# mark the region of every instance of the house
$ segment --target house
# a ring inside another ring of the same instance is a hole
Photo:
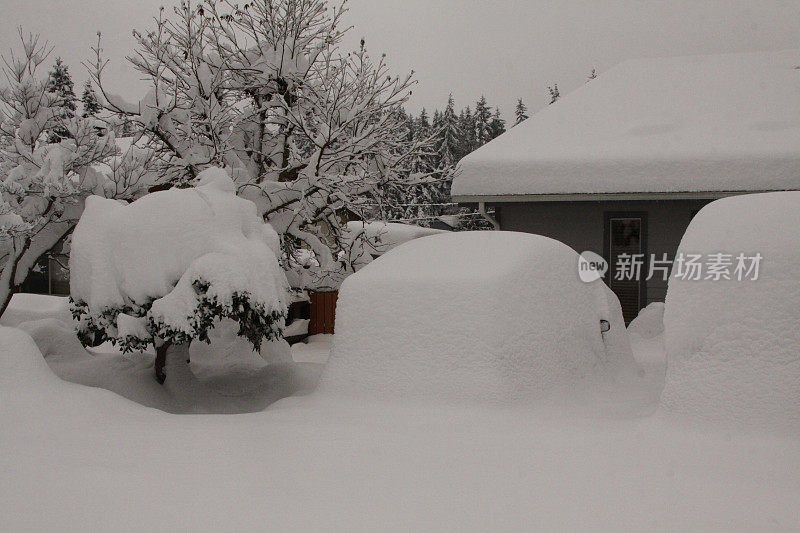
[[[636,60],[625,62],[601,75],[463,159],[452,187],[453,201],[477,206],[494,222],[497,229],[537,233],[560,240],[579,252],[592,251],[603,256],[609,265],[606,281],[619,297],[628,322],[649,302],[664,301],[667,285],[664,265],[674,260],[678,244],[694,214],[710,201],[726,196],[757,192],[800,189],[800,51],[784,51]],[[618,267],[630,264],[632,256],[642,258],[639,276],[619,275]]]

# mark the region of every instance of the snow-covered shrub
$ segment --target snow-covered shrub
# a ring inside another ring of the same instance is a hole
[[[760,427],[800,429],[800,234],[800,192],[782,192],[731,197],[713,202],[698,213],[683,236],[678,252],[679,256],[724,254],[729,280],[705,270],[698,281],[675,267],[667,292],[664,320],[668,365],[663,401],[669,409],[704,419]],[[743,271],[738,270],[740,253],[746,258]],[[759,254],[762,258],[756,270],[752,258]]]
[[[319,390],[324,393],[367,394],[455,400],[546,403],[556,397],[583,395],[594,385],[636,375],[637,370],[616,296],[599,280],[587,284],[578,279],[578,253],[560,242],[539,235],[505,232],[460,232],[419,238],[394,249],[343,281],[337,307],[337,331],[333,351]],[[603,334],[601,320],[609,321],[611,329]]]
[[[238,322],[238,335],[245,337],[257,351],[263,340],[280,339],[286,313],[287,281],[275,255],[279,252],[278,235],[257,214],[254,203],[236,196],[234,184],[223,169],[209,168],[198,176],[196,187],[151,193],[128,205],[94,196],[87,199],[84,213],[74,232],[70,262],[73,313],[78,322],[78,334],[84,344],[93,345],[109,340],[128,351],[142,349],[154,341],[158,350],[163,345],[184,345],[195,339],[208,341],[208,331],[217,319],[228,318]]]

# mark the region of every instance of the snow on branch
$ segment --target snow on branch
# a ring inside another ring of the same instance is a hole
[[[191,183],[201,171],[212,166],[224,167],[234,180],[241,195],[257,203],[259,211],[280,233],[286,267],[294,249],[313,249],[322,270],[345,270],[343,228],[355,205],[386,202],[388,191],[421,178],[411,172],[415,154],[430,149],[430,140],[410,140],[403,110],[414,83],[413,74],[393,76],[384,56],[373,61],[364,43],[348,54],[339,48],[344,34],[344,3],[332,6],[321,0],[264,0],[239,6],[233,2],[208,0],[195,3],[185,2],[171,11],[160,9],[149,31],[133,32],[138,44],[127,60],[150,81],[150,89],[139,102],[126,102],[105,88],[103,73],[106,66],[99,39],[92,64],[87,64],[107,111],[134,123],[143,141],[153,152],[152,167],[165,183]]]

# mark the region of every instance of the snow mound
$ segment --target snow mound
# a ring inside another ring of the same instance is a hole
[[[46,318],[54,318],[69,323],[73,320],[70,312],[68,298],[64,297],[25,293],[15,293],[12,298],[7,308],[0,318],[0,325],[15,327],[23,322],[38,320]]]
[[[627,329],[629,336],[635,335],[643,339],[652,339],[663,333],[664,329],[663,323],[664,311],[665,306],[663,302],[653,302],[641,310],[635,319],[629,325]]]
[[[233,183],[223,169],[211,168],[198,175],[196,188],[172,189],[147,195],[128,205],[95,196],[86,199],[86,208],[74,232],[70,262],[71,294],[80,317],[79,331],[93,342],[103,341],[104,336],[138,350],[154,336],[179,342],[202,335],[207,327],[206,315],[261,317],[272,334],[277,337],[286,313],[287,281],[277,259],[279,239],[275,231],[258,216],[254,203],[236,196]]]
[[[278,339],[263,343],[257,352],[246,339],[237,335],[239,325],[231,319],[218,320],[208,335],[210,343],[195,342],[190,345],[189,350],[193,371],[199,375],[211,372],[223,372],[227,370],[257,369],[273,363],[284,363],[292,361],[291,348],[285,340]]]
[[[18,387],[33,388],[42,396],[48,395],[50,387],[59,387],[54,384],[61,381],[52,372],[34,341],[29,334],[19,328],[0,326],[0,390],[7,394],[4,398],[4,403],[12,403],[14,399],[13,394]]]
[[[763,256],[756,281],[752,276],[741,281],[733,274],[730,280],[681,280],[675,272],[669,282],[664,319],[668,366],[664,403],[669,409],[701,418],[751,426],[800,431],[800,282],[798,260],[800,256],[800,192],[782,192],[731,197],[713,202],[701,210],[691,223],[679,247],[679,254],[732,254],[735,268],[737,254]]]
[[[347,279],[342,286],[337,307],[337,330],[333,350],[320,387],[322,393],[386,396],[499,403],[546,403],[562,391],[573,397],[592,383],[607,385],[615,379],[632,375],[636,369],[616,296],[600,281],[581,283],[578,274],[578,254],[562,243],[539,235],[505,232],[468,232],[424,237],[399,246]],[[611,331],[601,334],[601,319],[611,323]]]
[[[17,327],[29,334],[44,357],[62,356],[72,358],[89,357],[89,353],[84,348],[80,342],[71,323],[53,318],[46,318],[37,320],[20,323]]]

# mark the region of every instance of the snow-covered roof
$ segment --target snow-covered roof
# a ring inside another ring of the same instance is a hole
[[[792,190],[800,186],[800,50],[633,60],[616,66],[463,159],[451,191],[456,200],[467,201],[471,198],[537,195],[566,195],[604,193],[667,193]]]

